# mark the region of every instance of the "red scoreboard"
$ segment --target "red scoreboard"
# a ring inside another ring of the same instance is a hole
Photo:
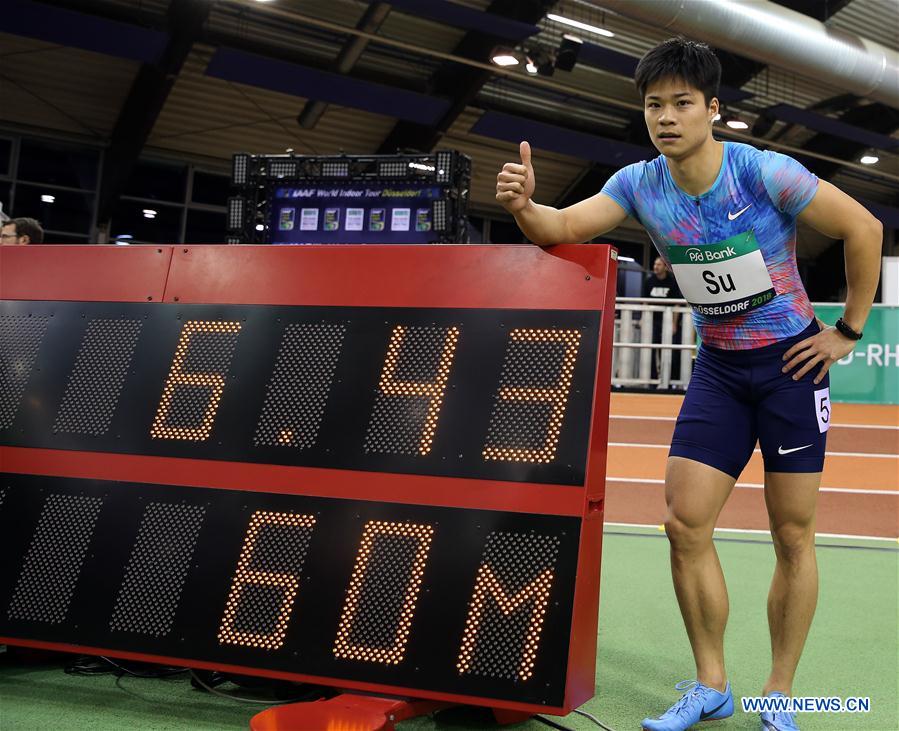
[[[3,247],[0,251],[0,642],[102,654],[530,712],[566,713],[593,696],[615,280],[614,251],[606,246],[560,246],[549,252],[526,246],[398,246],[208,247]]]

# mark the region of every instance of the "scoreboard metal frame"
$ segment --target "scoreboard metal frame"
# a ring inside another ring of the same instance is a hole
[[[384,246],[3,247],[0,252],[3,327],[37,317],[48,323],[28,358],[2,364],[9,371],[0,382],[9,417],[0,427],[0,532],[5,568],[0,574],[0,642],[228,671],[517,711],[565,714],[593,696],[594,685],[616,264],[614,248],[600,246]],[[314,370],[318,401],[274,400],[274,394],[306,388]],[[301,440],[291,408],[316,411],[315,424]],[[503,444],[530,429],[542,434],[532,445]],[[78,410],[105,398],[108,412],[88,418]],[[103,345],[109,326],[133,349]],[[56,560],[54,540],[66,540],[67,560]],[[91,367],[113,375],[91,381]],[[142,576],[167,561],[153,581]]]

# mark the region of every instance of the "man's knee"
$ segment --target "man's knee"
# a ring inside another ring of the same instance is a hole
[[[714,526],[705,524],[699,525],[687,523],[669,511],[665,524],[665,531],[673,550],[678,553],[685,554],[698,552],[707,548],[712,542]]]
[[[813,525],[793,523],[789,522],[772,527],[771,531],[777,557],[782,561],[789,563],[797,563],[814,551],[814,532]]]

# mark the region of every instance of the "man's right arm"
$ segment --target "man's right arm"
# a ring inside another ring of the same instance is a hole
[[[529,144],[525,141],[520,144],[521,163],[506,163],[498,175],[496,199],[506,210],[512,214],[523,233],[534,243],[543,246],[565,243],[582,243],[617,227],[627,218],[628,213],[610,197],[600,193],[562,210],[534,203],[532,198],[536,185]]]
[[[619,226],[627,217],[627,212],[610,197],[597,192],[594,196],[561,210],[548,206],[537,204],[531,200],[519,211],[513,213],[517,223],[529,240],[541,246],[546,246],[561,243],[584,243]]]

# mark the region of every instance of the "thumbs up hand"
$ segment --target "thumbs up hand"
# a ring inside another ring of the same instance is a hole
[[[531,150],[528,141],[521,141],[520,146],[521,163],[505,163],[501,171],[497,176],[496,199],[507,211],[513,214],[524,209],[535,190],[535,176],[531,161]]]

